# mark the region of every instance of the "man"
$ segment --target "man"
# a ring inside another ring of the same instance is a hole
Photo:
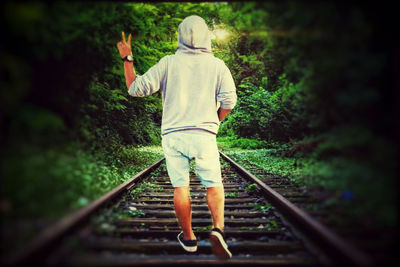
[[[236,103],[236,89],[231,73],[222,60],[215,58],[211,51],[211,42],[209,30],[204,20],[198,16],[189,16],[182,21],[178,29],[178,48],[174,55],[165,56],[142,76],[135,74],[131,49],[131,34],[126,43],[124,33],[122,33],[122,41],[117,44],[121,57],[124,61],[126,84],[130,95],[139,97],[149,95],[161,89],[163,104],[162,127],[162,145],[166,160],[168,174],[174,189],[174,200],[175,212],[182,231],[178,236],[178,241],[186,251],[193,252],[197,250],[197,239],[192,229],[191,220],[191,205],[189,191],[189,163],[191,159],[195,159],[197,172],[203,186],[207,188],[206,200],[213,219],[213,228],[210,235],[210,241],[215,255],[221,259],[229,259],[232,255],[226,243],[224,233],[224,190],[221,177],[221,171],[216,140],[216,136],[220,122],[232,109]]]

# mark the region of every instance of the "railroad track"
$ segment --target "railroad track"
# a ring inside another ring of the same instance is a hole
[[[175,216],[173,204],[173,188],[169,181],[163,159],[144,170],[88,206],[66,217],[42,233],[28,245],[10,258],[7,264],[12,265],[23,263],[36,264],[40,266],[82,266],[171,265],[237,264],[280,265],[327,265],[341,263],[349,263],[356,266],[367,266],[372,264],[371,258],[350,245],[292,203],[306,203],[308,198],[281,181],[265,180],[265,184],[221,152],[222,174],[225,191],[225,230],[229,247],[233,255],[232,259],[225,261],[217,260],[212,253],[208,238],[212,225],[211,215],[205,202],[205,190],[192,169],[190,177],[192,208],[192,225],[199,242],[198,252],[189,255],[181,248],[176,238],[180,230]]]

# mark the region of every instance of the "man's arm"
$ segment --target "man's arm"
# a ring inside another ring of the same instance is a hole
[[[125,35],[123,31],[122,33],[122,41],[117,44],[117,48],[118,48],[121,58],[123,58],[129,55],[133,56],[132,55],[131,46],[131,34],[129,34],[128,39],[128,41],[125,40]],[[132,83],[136,78],[136,73],[133,64],[133,62],[128,61],[124,61],[124,71],[125,75],[126,85],[128,89]]]
[[[124,64],[124,69],[126,84],[127,88],[129,89],[133,81],[135,81],[136,77],[136,73],[133,64],[133,62],[125,61]]]
[[[229,114],[236,104],[237,100],[236,89],[233,79],[233,78],[229,70],[226,66],[224,63],[224,66],[225,70],[223,73],[220,87],[217,93],[217,100],[220,104],[220,106],[217,112],[219,120],[220,121],[221,121]]]
[[[219,121],[221,121],[225,118],[227,114],[231,112],[232,109],[228,109],[220,108],[218,110],[218,115]]]

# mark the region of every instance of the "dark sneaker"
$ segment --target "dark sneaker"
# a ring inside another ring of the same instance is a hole
[[[218,228],[213,228],[210,235],[210,242],[212,246],[213,252],[217,258],[222,259],[230,259],[232,256],[231,252],[228,249],[228,247],[226,243],[224,235],[220,229]]]
[[[183,232],[180,232],[177,237],[178,240],[181,245],[186,251],[191,252],[196,252],[197,250],[197,239],[195,240],[184,240],[184,237]]]

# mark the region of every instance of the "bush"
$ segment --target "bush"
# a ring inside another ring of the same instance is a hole
[[[259,149],[267,147],[267,142],[254,139],[243,138],[239,138],[232,141],[230,145],[234,148],[251,149]]]
[[[217,141],[218,141],[219,146],[223,149],[224,148],[231,148],[250,149],[257,149],[266,148],[270,146],[266,141],[262,141],[254,139],[244,138],[240,138],[233,136],[227,136],[223,137],[218,137]]]

